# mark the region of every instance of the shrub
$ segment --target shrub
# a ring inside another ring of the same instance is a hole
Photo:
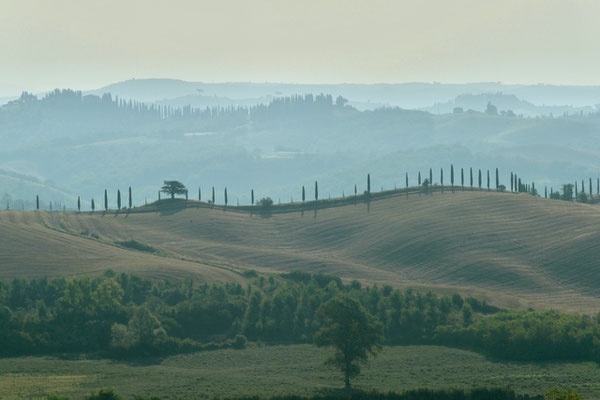
[[[232,347],[235,349],[243,349],[246,347],[247,341],[247,337],[242,334],[237,334],[232,343]]]

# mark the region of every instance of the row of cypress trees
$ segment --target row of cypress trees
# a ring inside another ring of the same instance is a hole
[[[522,181],[522,177],[511,171],[510,176],[510,191],[518,193],[528,193],[534,195],[539,195],[534,182],[528,183]],[[468,185],[472,188],[476,187],[480,189],[486,188],[491,190],[491,183],[490,170],[486,170],[486,186],[483,185],[483,172],[479,168],[477,172],[477,184],[475,187],[473,167],[469,168],[469,177]],[[417,179],[418,186],[432,186],[433,178],[433,169],[429,167],[428,178],[422,179],[421,171],[418,172]],[[495,189],[501,191],[509,189],[500,183],[499,171],[497,167],[495,170]],[[574,185],[575,197],[580,193],[585,193],[585,182],[582,178],[580,191],[577,180]],[[451,188],[455,188],[455,171],[452,163],[450,166],[450,184]],[[371,179],[370,172],[367,176],[366,188],[365,195],[371,195]],[[465,171],[462,167],[460,170],[460,187],[467,187],[465,184]],[[314,182],[314,201],[319,201],[319,190],[318,181]],[[128,209],[133,208],[132,197],[132,188],[128,187]],[[109,207],[108,191],[105,188],[104,195],[104,209],[108,211]],[[122,209],[122,199],[120,190],[117,190],[117,209]],[[440,185],[443,191],[444,183],[444,169],[440,167]],[[306,188],[302,186],[301,195],[302,203],[306,202]],[[592,178],[589,178],[588,194],[592,195],[593,191]],[[228,204],[228,194],[227,187],[224,188],[224,202],[227,207]],[[596,194],[600,196],[600,178],[597,178],[596,185]],[[215,187],[212,186],[211,200],[214,205],[216,200],[215,191]],[[255,194],[254,189],[251,189],[251,204],[255,205]],[[405,187],[409,188],[409,175],[405,172]],[[36,195],[36,209],[40,210],[40,202],[39,195]],[[81,212],[81,197],[79,196],[77,200],[77,209]],[[198,200],[202,202],[202,190],[199,186],[198,193]],[[94,212],[96,207],[95,201],[92,197],[91,202],[91,208]],[[357,187],[355,183],[354,188],[354,192],[355,198],[358,194]],[[544,197],[548,198],[548,189],[546,186],[544,192]],[[555,193],[552,187],[550,189],[550,198]],[[186,201],[188,198],[187,189],[185,193]],[[161,200],[160,191],[158,193],[158,199]]]

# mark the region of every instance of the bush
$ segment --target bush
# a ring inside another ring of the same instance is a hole
[[[93,393],[89,395],[84,397],[85,400],[118,400],[122,399],[122,397],[115,393],[113,388],[102,388],[104,389],[100,389],[97,393]]]
[[[155,248],[149,245],[142,243],[139,242],[135,240],[132,239],[128,241],[121,241],[115,242],[117,245],[131,249],[145,252],[154,253],[157,251]]]
[[[242,334],[237,334],[232,343],[232,347],[235,349],[243,349],[246,347],[247,341],[247,337]]]
[[[268,197],[260,199],[257,203],[257,205],[264,210],[267,211],[271,209],[273,205],[273,200],[269,197]]]

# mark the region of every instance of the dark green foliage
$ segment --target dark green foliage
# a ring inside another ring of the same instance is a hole
[[[461,168],[461,186],[464,186],[464,170],[465,169]]]
[[[420,187],[422,183],[421,180],[421,174],[419,170],[418,175],[418,184]]]
[[[498,168],[496,168],[495,173],[496,189],[497,190],[498,190],[500,185],[499,178],[499,173]]]
[[[39,210],[39,195],[36,195],[36,210]]]
[[[105,188],[104,197],[104,202],[105,210],[108,210],[108,198],[107,191]]]
[[[160,192],[163,192],[171,196],[171,199],[174,199],[176,195],[185,195],[187,192],[185,185],[178,181],[164,181],[164,183],[162,187]]]
[[[358,281],[344,286],[339,278],[298,272],[267,278],[251,271],[244,275],[251,283],[247,288],[234,283],[195,284],[189,280],[152,282],[133,275],[108,271],[103,276],[91,278],[16,280],[0,285],[0,356],[10,356],[64,352],[98,352],[115,357],[160,355],[233,346],[237,335],[242,334],[250,340],[292,343],[310,343],[323,324],[316,316],[318,308],[333,298],[343,295],[354,297],[368,313],[382,323],[385,344],[439,344],[481,351],[502,358],[525,360],[543,360],[564,359],[600,361],[600,320],[584,316],[561,314],[553,312],[505,312],[473,298],[463,298],[457,294],[449,297],[407,290],[401,291],[385,286],[362,287]]]
[[[120,241],[115,243],[119,245],[121,245],[120,246],[140,251],[146,252],[153,253],[157,251],[154,247],[151,246],[131,239],[132,240],[124,241]]]
[[[225,188],[224,191],[224,202],[226,206],[228,203],[228,199],[227,188]]]
[[[360,363],[366,362],[368,355],[375,355],[381,348],[383,337],[383,331],[381,323],[373,316],[367,313],[358,301],[346,295],[342,295],[333,298],[320,306],[317,314],[322,326],[315,336],[315,342],[317,346],[333,347],[335,351],[334,355],[329,359],[328,363],[340,368],[344,375],[346,388],[350,388],[350,378],[357,376],[360,371]]]
[[[84,397],[84,400],[119,400],[123,399],[122,397],[115,393],[114,389],[112,388],[104,388],[96,392]]]
[[[545,400],[544,396],[540,395],[533,396],[516,394],[511,388],[494,388],[480,387],[469,390],[463,389],[432,390],[423,388],[410,390],[400,393],[389,392],[387,393],[381,393],[373,391],[367,392],[356,390],[339,392],[331,391],[324,394],[320,394],[309,397],[293,395],[264,398],[258,396],[233,398],[228,400]],[[580,400],[582,397],[548,397],[547,400]],[[564,392],[559,392],[560,394],[573,392],[569,389]]]
[[[251,204],[254,205],[254,191],[255,190],[251,189]],[[304,186],[302,190],[302,196],[304,202]]]
[[[451,163],[450,178],[451,182],[451,186],[454,186],[454,169],[452,164]]]
[[[130,186],[128,189],[128,208],[131,209],[132,207],[132,190]]]
[[[95,203],[93,198],[91,201],[91,208],[93,212],[95,209]]]
[[[473,187],[473,175],[472,166],[470,169],[470,186]]]
[[[432,170],[430,167],[429,174],[429,181],[432,186],[433,184],[433,177]]]
[[[319,200],[318,199],[318,183],[319,182],[315,181],[315,187],[314,191],[315,201]]]
[[[215,189],[213,185],[212,190],[212,202],[214,205],[215,201]]]
[[[81,210],[81,205],[80,196],[78,196],[77,203],[77,208],[80,213]]]
[[[247,341],[247,337],[242,334],[237,334],[232,342],[232,347],[235,349],[243,349],[246,347]]]
[[[367,177],[367,193],[369,193],[370,195],[371,189],[371,185],[370,174],[368,174]]]
[[[121,208],[121,197],[120,190],[118,190],[117,193],[117,209],[120,210]]]
[[[478,178],[478,186],[481,190],[482,184],[482,174],[481,169],[479,169]]]

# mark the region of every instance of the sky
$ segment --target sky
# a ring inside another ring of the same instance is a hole
[[[324,0],[213,0],[209,1],[105,0],[0,0],[0,95],[19,94],[22,90],[39,91],[57,88],[91,89],[132,78],[174,78],[192,81],[219,82],[235,81],[317,83],[483,82],[569,84],[579,85],[600,84],[600,0],[398,0],[394,1]]]

